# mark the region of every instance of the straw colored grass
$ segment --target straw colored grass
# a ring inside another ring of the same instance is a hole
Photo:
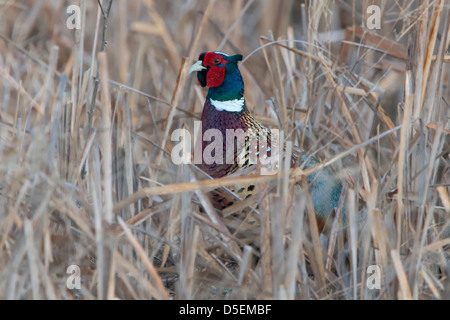
[[[367,29],[367,1],[294,1],[134,0],[70,1],[80,6],[81,28],[73,31],[66,27],[68,1],[4,1],[0,6],[0,282],[0,299],[427,299],[450,299],[450,123],[449,4],[443,0],[403,2],[374,1],[381,9],[381,30]],[[194,121],[199,120],[206,92],[187,71],[200,52],[212,50],[245,55],[240,67],[245,81],[247,106],[264,125],[283,130],[287,157],[298,146],[321,161],[316,167],[290,169],[286,159],[276,175],[259,175],[252,171],[213,180],[193,164],[175,165],[171,160],[173,129],[186,128],[193,133]],[[330,217],[323,232],[319,233],[305,176],[328,166],[343,181],[344,189],[336,214]],[[262,192],[221,212],[213,208],[208,192],[216,188],[235,196],[227,187],[247,183],[258,184]],[[71,289],[76,274],[67,271],[74,265],[79,268],[80,288]],[[378,279],[368,270],[379,270]]]

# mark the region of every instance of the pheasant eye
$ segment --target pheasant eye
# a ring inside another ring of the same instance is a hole
[[[214,61],[214,64],[217,65],[220,63],[220,59],[218,58],[217,57]]]

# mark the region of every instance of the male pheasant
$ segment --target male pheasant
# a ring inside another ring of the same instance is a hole
[[[218,178],[242,171],[255,165],[250,160],[252,155],[261,155],[265,153],[264,157],[270,156],[275,142],[271,136],[271,132],[255,119],[246,106],[244,94],[244,83],[237,63],[243,59],[241,54],[231,56],[221,52],[213,51],[201,53],[197,62],[192,65],[188,73],[197,72],[197,78],[200,85],[209,88],[204,105],[201,119],[202,123],[202,155],[208,154],[214,141],[205,141],[205,134],[211,129],[217,131],[227,138],[227,130],[242,130],[245,134],[245,140],[240,143],[233,140],[232,145],[233,154],[232,161],[227,161],[226,157],[230,147],[225,138],[221,142],[223,150],[222,155],[212,153],[212,158],[220,161],[202,161],[201,168],[213,178]],[[341,183],[327,167],[307,177],[319,227],[320,230],[333,209],[337,207],[342,188]],[[235,198],[219,190],[215,190],[212,197],[213,205],[218,209],[226,209],[235,203]],[[230,190],[244,200],[257,192],[255,185],[251,184],[244,186],[235,186]],[[318,163],[317,159],[303,155],[300,158],[302,162],[306,161],[305,167],[307,168]],[[293,154],[291,161],[291,167],[298,166],[298,154]],[[258,140],[259,144],[254,147],[253,140]]]

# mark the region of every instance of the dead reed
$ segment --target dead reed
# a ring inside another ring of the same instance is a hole
[[[449,3],[443,0],[408,1],[293,1],[135,0],[111,1],[61,1],[2,1],[0,12],[0,299],[425,299],[450,299],[450,198],[449,194],[450,108]],[[263,124],[284,130],[288,154],[297,145],[322,161],[314,168],[283,169],[275,176],[244,175],[211,180],[193,165],[175,165],[171,160],[171,132],[177,128],[193,128],[193,120],[198,120],[206,93],[186,71],[201,51],[216,50],[248,56],[240,66],[245,81],[247,103]],[[305,176],[325,166],[332,168],[345,184],[340,207],[323,234],[319,234]],[[258,183],[265,192],[222,213],[212,208],[207,191],[249,181]],[[367,29],[367,8],[371,3],[380,6],[381,29]],[[66,7],[79,5],[80,29],[68,29]],[[79,267],[80,289],[72,289],[77,273],[67,272],[70,265]],[[245,220],[233,220],[231,213],[250,207]],[[293,187],[297,181],[303,181],[301,190]]]

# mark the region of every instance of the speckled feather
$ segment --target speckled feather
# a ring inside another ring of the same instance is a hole
[[[235,112],[219,111],[214,108],[208,98],[204,106],[202,116],[202,129],[203,133],[209,129],[219,129],[223,137],[226,137],[226,129],[242,129],[246,134],[245,143],[240,145],[235,144],[235,150],[239,151],[234,153],[234,160],[232,164],[226,164],[226,141],[223,141],[223,164],[210,164],[202,163],[202,169],[214,178],[218,178],[235,173],[240,170],[253,166],[249,162],[251,141],[259,139],[267,141],[267,146],[271,145],[270,133],[264,126],[260,124],[246,108],[240,112]],[[213,195],[214,204],[217,208],[222,209],[229,207],[235,202],[234,198],[230,195],[224,192],[217,190]],[[256,185],[249,185],[247,186],[236,186],[228,188],[233,192],[237,194],[241,199],[246,199],[256,192]],[[202,151],[211,142],[203,141]],[[244,160],[240,160],[239,157],[244,157]],[[259,145],[258,149],[253,152],[259,152]],[[267,155],[270,156],[270,151]],[[244,149],[246,151],[241,153]]]

